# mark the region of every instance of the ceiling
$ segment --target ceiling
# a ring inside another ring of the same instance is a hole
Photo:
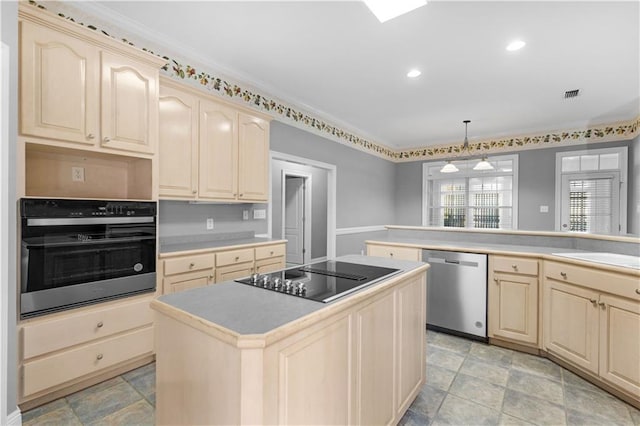
[[[361,1],[264,1],[250,2],[106,1],[73,3],[73,7],[99,17],[106,22],[126,29],[133,39],[151,41],[172,54],[204,64],[210,73],[220,72],[306,110],[355,134],[395,149],[460,142],[464,136],[463,120],[469,119],[469,141],[575,128],[632,119],[640,115],[640,1],[539,2],[430,1],[426,6],[381,24]],[[527,43],[523,50],[507,52],[506,45],[518,37]],[[564,99],[565,90],[581,89],[578,98]],[[405,76],[411,68],[421,69],[422,75],[412,80]]]

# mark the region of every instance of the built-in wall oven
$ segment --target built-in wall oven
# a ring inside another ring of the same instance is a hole
[[[156,280],[156,202],[91,200],[37,199],[21,199],[21,286],[20,317],[24,318],[155,290]]]

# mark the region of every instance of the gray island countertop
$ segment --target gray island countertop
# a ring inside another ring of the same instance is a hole
[[[404,273],[426,266],[423,262],[406,261],[356,255],[340,256],[334,260],[400,269],[400,273],[372,284],[329,303],[324,303],[287,295],[264,289],[230,281],[158,297],[158,301],[189,315],[214,324],[227,330],[232,335],[258,335],[270,332],[284,325],[358,294],[372,287],[377,286]]]

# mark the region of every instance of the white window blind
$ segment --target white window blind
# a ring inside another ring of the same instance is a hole
[[[611,230],[613,210],[612,207],[612,192],[613,179],[607,177],[603,178],[583,179],[569,179],[569,231],[581,232],[611,234]]]

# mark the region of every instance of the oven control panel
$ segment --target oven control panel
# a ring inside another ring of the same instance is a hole
[[[21,201],[21,216],[27,218],[68,218],[101,217],[156,216],[157,206],[156,202],[130,201],[88,200],[52,199],[35,199],[23,198]]]

